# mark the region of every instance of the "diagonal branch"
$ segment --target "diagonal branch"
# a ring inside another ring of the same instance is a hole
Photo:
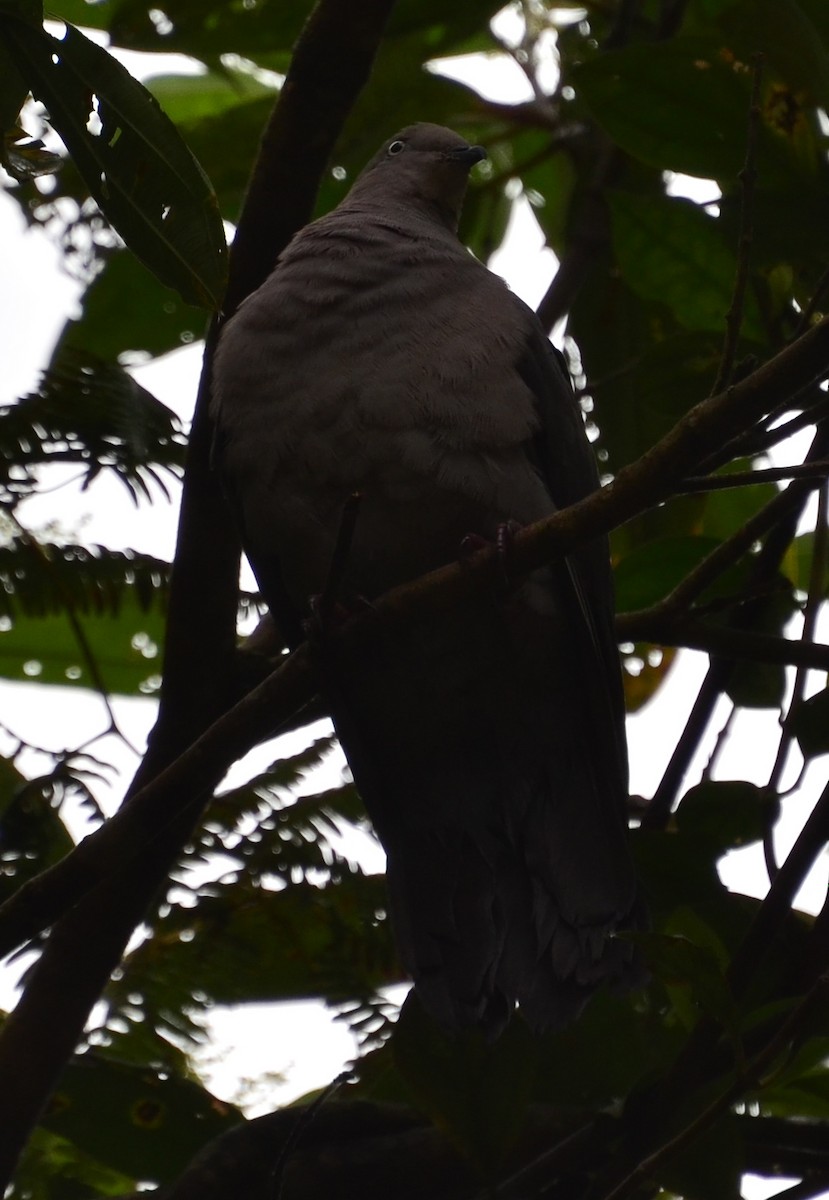
[[[212,777],[200,786],[184,779],[144,855],[130,859],[128,870],[111,872],[96,890],[75,894],[76,903],[56,924],[17,1007],[0,1032],[0,1185],[8,1184],[18,1156],[82,1030],[90,1010],[118,962],[132,930],[141,919],[195,825],[223,767],[211,759]],[[293,62],[267,131],[241,219],[238,245],[234,248],[226,312],[269,270],[278,249],[308,218],[319,176],[352,105],[367,79],[394,0],[363,0],[358,12],[342,0],[319,0],[297,43]],[[177,551],[172,574],[164,675],[159,718],[125,812],[137,802],[136,793],[173,760],[227,707],[232,675],[240,543],[217,482],[209,470],[210,432],[207,417],[211,356],[219,324],[212,322],[186,466]]]
[[[126,807],[61,862],[26,885],[0,909],[0,949],[5,952],[45,925],[65,906],[77,902],[83,893],[139,854],[143,838],[158,837],[158,820],[173,821],[184,803],[219,777],[233,760],[271,734],[313,695],[316,685],[316,666],[307,646],[299,649],[274,673],[197,740],[155,782],[144,787]],[[527,573],[572,550],[577,544],[611,529],[672,494],[674,480],[722,436],[722,431],[753,420],[787,388],[799,388],[804,380],[829,370],[829,317],[748,378],[719,396],[701,403],[640,460],[624,469],[613,483],[575,505],[515,534],[512,563],[515,574]],[[449,565],[388,593],[367,613],[353,618],[337,635],[345,641],[369,636],[377,619],[391,625],[419,621],[462,604],[472,595],[492,585],[499,569],[496,551],[485,548],[459,564]]]

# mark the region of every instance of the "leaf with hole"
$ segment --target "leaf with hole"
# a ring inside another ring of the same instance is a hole
[[[179,291],[188,302],[216,310],[220,305],[226,276],[226,250],[222,222],[209,181],[175,128],[148,91],[111,56],[70,25],[62,41],[15,18],[0,16],[0,37],[14,56],[18,69],[34,95],[46,105],[52,125],[60,135],[100,209],[137,257],[163,282]]]

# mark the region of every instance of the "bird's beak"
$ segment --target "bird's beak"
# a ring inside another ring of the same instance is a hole
[[[449,151],[448,155],[451,159],[464,165],[470,168],[488,157],[487,152],[482,146],[478,145],[472,146],[463,146]]]

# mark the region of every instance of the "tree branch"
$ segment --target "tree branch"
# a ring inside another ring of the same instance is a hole
[[[725,320],[726,330],[721,360],[712,394],[720,392],[733,377],[735,360],[749,276],[749,271],[753,238],[752,217],[754,190],[756,179],[756,148],[761,115],[760,106],[760,93],[763,70],[763,55],[755,54],[752,61],[752,83],[744,165],[738,176],[740,187],[740,224],[737,251],[737,267],[731,301]]]
[[[663,827],[669,816],[691,759],[710,719],[717,698],[727,685],[733,669],[733,660],[723,654],[711,662],[687,722],[649,807],[643,817],[643,824],[650,828]],[[799,515],[808,493],[808,486],[802,481],[795,481],[752,520],[759,520],[774,515],[775,520],[760,553],[755,559],[748,584],[749,593],[777,574],[783,557],[796,533]],[[826,453],[829,430],[819,426],[807,458],[820,458]],[[747,605],[738,621],[733,622],[731,627],[744,630],[754,611],[753,606]],[[705,569],[704,562],[699,566],[702,573]],[[740,540],[739,530],[733,539]]]
[[[829,670],[829,645],[808,641],[763,635],[726,626],[716,626],[692,619],[657,617],[644,612],[624,614],[617,618],[616,628],[621,640],[651,642],[658,645],[684,647],[730,658],[775,664],[793,665],[801,669]]]
[[[111,872],[96,890],[81,889],[79,903],[56,925],[16,1009],[0,1031],[0,1184],[8,1183],[21,1148],[83,1030],[87,1015],[117,964],[133,928],[139,922],[193,828],[223,767],[214,760],[201,786],[184,777],[145,856],[130,857],[129,870]],[[267,131],[240,222],[240,240],[231,257],[231,273],[225,316],[272,266],[278,248],[308,219],[319,176],[354,100],[365,83],[394,0],[364,0],[358,11],[342,0],[319,0],[297,43],[293,62]],[[160,716],[132,788],[135,793],[192,742],[227,705],[234,645],[239,549],[238,536],[209,465],[210,431],[207,416],[211,356],[219,328],[215,320],[210,330],[186,465],[176,558],[172,574]]]
[[[0,908],[0,949],[6,953],[19,943],[22,928],[30,936],[64,906],[75,902],[91,885],[106,878],[140,851],[141,840],[158,834],[158,819],[173,820],[182,800],[222,773],[234,760],[267,736],[273,736],[299,705],[310,699],[317,685],[317,670],[310,650],[304,645],[250,694],[219,720],[125,808],[77,847],[66,859],[30,882]],[[624,469],[613,483],[575,505],[515,534],[510,565],[517,576],[527,573],[572,550],[577,544],[607,531],[670,495],[677,470],[708,450],[724,429],[763,411],[784,386],[797,387],[803,374],[811,377],[829,368],[829,317],[797,343],[793,344],[753,375],[719,396],[701,403],[640,460]],[[430,620],[434,615],[460,605],[484,588],[491,588],[499,572],[498,553],[489,548],[389,592],[372,606],[372,611],[356,616],[336,634],[346,644],[371,636],[378,620],[388,625]],[[785,642],[780,650],[762,646],[767,653],[786,654],[797,644]],[[706,637],[717,637],[706,628]]]

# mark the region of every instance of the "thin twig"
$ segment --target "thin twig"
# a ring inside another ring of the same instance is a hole
[[[793,396],[771,408],[767,416],[746,432],[727,442],[699,464],[700,473],[707,474],[738,458],[747,457],[758,457],[807,427],[818,424],[829,415],[829,397],[819,384],[812,383],[800,396]],[[799,407],[803,408],[797,415],[778,425],[773,424],[783,412]],[[808,395],[814,395],[821,398],[811,404],[804,403]]]
[[[776,1200],[819,1200],[829,1189],[829,1176],[825,1175],[817,1177],[806,1177],[798,1183],[776,1194]]]
[[[270,735],[313,695],[317,682],[310,654],[301,646],[277,671],[219,719],[159,774],[133,795],[128,805],[60,862],[23,886],[0,909],[0,955],[7,953],[74,904],[97,882],[118,873],[124,864],[141,853],[142,846],[155,839],[230,762]],[[674,480],[723,435],[721,431],[741,425],[766,408],[769,399],[824,370],[829,358],[829,317],[747,379],[731,387],[723,396],[702,403],[636,463],[620,471],[614,482],[567,509],[516,533],[513,544],[514,572],[529,572],[570,551],[577,545],[620,524],[672,493]],[[491,548],[397,588],[375,603],[372,614],[354,617],[336,636],[359,637],[366,621],[425,621],[464,602],[479,589],[491,587],[498,556]],[[653,804],[642,822],[654,821]]]
[[[16,1009],[0,1030],[0,1192],[9,1183],[18,1154],[79,1038],[89,1012],[117,964],[134,926],[140,921],[192,831],[217,780],[215,762],[210,766],[205,794],[188,778],[172,800],[161,829],[129,872],[113,870],[99,891],[88,897],[83,885],[60,915]],[[288,77],[268,126],[237,230],[227,302],[227,312],[263,280],[287,240],[309,217],[326,161],[359,92],[366,82],[394,0],[366,0],[355,6],[335,0],[318,0],[296,43]],[[210,427],[207,410],[210,387],[210,355],[218,329],[213,322],[187,456],[177,548],[171,579],[160,716],[132,789],[133,794],[182,752],[228,705],[232,685],[238,588],[239,538],[218,482],[209,470]]]
[[[572,1156],[592,1140],[595,1132],[595,1121],[591,1120],[579,1126],[537,1157],[497,1185],[478,1193],[474,1200],[522,1200],[531,1195],[540,1195],[542,1187],[555,1177],[570,1160]]]
[[[730,626],[715,626],[691,619],[646,617],[641,619],[639,614],[627,614],[617,619],[617,634],[623,641],[645,641],[664,646],[677,646],[705,651],[711,655],[773,664],[797,666],[806,669],[829,671],[829,645],[825,644],[756,633]]]
[[[720,756],[730,736],[737,712],[737,707],[731,701],[730,710],[717,735],[715,743],[701,776],[703,781],[710,780]]]
[[[829,287],[829,267],[827,267],[818,281],[808,303],[801,314],[793,335],[794,339],[808,328],[815,314]]]
[[[735,1000],[739,1001],[745,994],[765,960],[790,912],[794,899],[829,837],[829,785],[827,785],[772,883],[729,967],[727,981]],[[659,1102],[663,1107],[670,1097],[684,1095],[701,1081],[712,1050],[716,1046],[719,1032],[717,1023],[712,1020],[703,1020],[697,1025],[674,1064],[659,1091]],[[816,959],[815,971],[825,971],[827,963]]]
[[[811,487],[802,483],[794,483],[766,504],[729,537],[717,546],[681,580],[669,594],[651,607],[625,616],[643,621],[653,618],[674,617],[687,612],[700,595],[741,558],[796,504],[811,491]]]
[[[673,1157],[681,1150],[690,1144],[752,1086],[758,1083],[766,1066],[782,1053],[810,1017],[815,1006],[825,1004],[829,982],[825,976],[821,976],[782,1023],[777,1032],[733,1081],[682,1130],[644,1158],[608,1191],[602,1194],[601,1200],[621,1200],[632,1193],[637,1186],[652,1176],[655,1169]]]
[[[816,462],[761,469],[755,471],[737,472],[721,476],[692,476],[681,482],[676,489],[677,494],[690,494],[735,488],[803,478],[814,478],[817,482],[829,475],[829,460],[824,459]]]
[[[818,511],[801,639],[805,643],[813,641],[819,612],[823,602],[829,549],[829,537],[827,489],[825,485],[820,490],[818,498]],[[786,718],[783,722],[775,760],[770,773],[767,788],[770,793],[779,793],[781,781],[787,765],[793,740],[793,721],[803,700],[809,669],[804,663],[797,667]],[[777,869],[773,839],[773,826],[770,822],[765,831],[763,842],[766,864],[770,880],[774,879]]]
[[[354,1078],[354,1070],[346,1069],[331,1081],[311,1103],[297,1110],[297,1117],[282,1146],[271,1173],[271,1192],[272,1200],[279,1200],[282,1193],[284,1169],[288,1159],[299,1143],[303,1135],[313,1123],[323,1106],[331,1100],[340,1088]]]
[[[711,718],[718,698],[728,685],[733,669],[733,661],[726,652],[712,660],[686,723],[642,822],[646,828],[662,828],[668,820],[686,773]],[[793,537],[796,533],[799,516],[810,489],[805,481],[795,481],[766,507],[769,511],[774,505],[775,521],[760,552],[753,563],[747,590],[754,591],[764,581],[776,573]],[[807,457],[809,461],[823,457],[828,449],[829,431],[818,427]],[[740,620],[743,627],[752,617],[752,606],[747,606]],[[741,388],[744,384],[735,384],[729,391]]]
[[[741,196],[739,236],[737,251],[737,268],[730,305],[725,320],[726,331],[719,369],[711,394],[718,394],[728,383],[732,377],[743,316],[750,265],[753,236],[752,222],[754,189],[756,180],[756,154],[760,115],[760,92],[764,60],[763,55],[758,53],[752,57],[752,83],[744,165],[738,176]]]

